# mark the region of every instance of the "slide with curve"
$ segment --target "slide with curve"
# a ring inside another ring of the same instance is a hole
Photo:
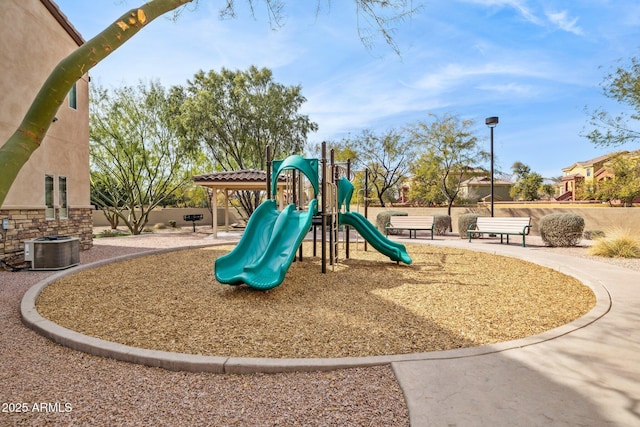
[[[244,233],[237,246],[228,254],[215,260],[215,277],[218,282],[233,285],[239,285],[244,283],[251,287],[262,290],[271,289],[281,284],[295,256],[296,252],[302,241],[310,229],[312,218],[317,206],[317,200],[313,199],[310,204],[308,211],[298,211],[293,203],[279,212],[275,200],[268,200],[262,203],[254,212],[250,218]]]
[[[406,250],[405,246],[389,239],[380,232],[375,225],[370,222],[366,217],[356,212],[350,212],[350,203],[354,188],[352,183],[343,176],[338,182],[338,205],[340,210],[343,203],[347,212],[339,213],[339,223],[353,227],[362,237],[378,251],[384,255],[388,256],[391,260],[408,264],[411,264],[412,260]]]
[[[397,242],[392,241],[386,237],[364,216],[356,212],[339,213],[339,220],[341,224],[352,226],[365,240],[379,252],[389,257],[391,260],[408,264],[412,264],[412,260],[407,252],[405,246]]]

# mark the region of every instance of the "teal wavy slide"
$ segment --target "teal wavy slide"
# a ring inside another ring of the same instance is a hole
[[[262,203],[254,212],[250,218],[244,233],[237,246],[228,254],[215,260],[215,277],[218,282],[233,285],[239,285],[244,283],[256,289],[265,290],[273,288],[281,284],[295,256],[296,252],[302,241],[310,229],[313,215],[317,206],[317,200],[313,199],[310,204],[308,211],[297,211],[295,205],[289,205],[282,211],[278,211],[275,200],[268,200]]]
[[[364,216],[356,212],[347,212],[339,214],[339,220],[341,224],[352,226],[360,235],[378,251],[384,255],[388,256],[391,260],[411,264],[412,260],[406,250],[405,246],[401,244],[388,239]]]

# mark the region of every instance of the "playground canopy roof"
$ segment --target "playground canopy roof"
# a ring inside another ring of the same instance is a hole
[[[259,170],[248,169],[246,170],[217,172],[192,176],[195,184],[212,189],[214,193],[212,198],[213,230],[214,237],[217,237],[218,228],[217,221],[217,200],[216,193],[222,190],[225,196],[225,224],[227,231],[229,227],[229,215],[228,190],[237,191],[267,190],[267,172]],[[283,189],[286,185],[286,178],[283,176],[278,176],[278,186]]]
[[[225,188],[233,190],[266,190],[267,186],[267,174],[265,171],[250,169],[245,170],[216,172],[207,174],[197,175],[192,178],[195,184],[211,188]],[[285,176],[279,176],[279,184],[284,186],[285,180]]]

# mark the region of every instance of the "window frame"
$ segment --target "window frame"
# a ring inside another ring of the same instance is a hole
[[[44,185],[44,190],[45,218],[47,220],[56,220],[55,206],[54,202],[55,198],[55,176],[52,174],[45,174]]]
[[[77,110],[77,82],[74,82],[74,83],[68,94],[68,104],[70,109]]]
[[[58,200],[59,204],[58,205],[59,219],[68,219],[69,215],[68,200],[68,181],[66,176],[58,176]],[[64,192],[62,185],[64,181]]]

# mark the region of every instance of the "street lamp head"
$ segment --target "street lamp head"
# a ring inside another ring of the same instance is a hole
[[[495,116],[494,117],[490,117],[486,118],[485,122],[487,126],[491,127],[495,127],[498,124],[499,118]]]

